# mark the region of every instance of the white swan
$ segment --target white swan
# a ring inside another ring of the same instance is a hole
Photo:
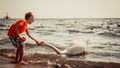
[[[75,56],[84,54],[86,52],[85,47],[88,45],[89,41],[90,40],[86,40],[88,41],[82,42],[73,41],[65,50],[61,51],[56,47],[55,46],[44,43],[41,45],[46,46],[51,48],[58,54],[64,54],[71,55]]]

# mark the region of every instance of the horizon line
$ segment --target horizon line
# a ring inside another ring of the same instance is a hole
[[[62,18],[60,17],[60,18],[37,18],[35,17],[35,19],[82,19],[82,17],[81,18]],[[120,17],[96,17],[96,18],[120,18]],[[16,18],[20,19],[21,18],[21,19],[25,19],[20,17],[19,18],[17,17]],[[83,18],[90,18],[90,17],[83,17]],[[15,18],[10,18],[10,19],[15,19]],[[0,18],[0,19],[4,19],[4,18]],[[91,18],[92,18],[92,17]]]

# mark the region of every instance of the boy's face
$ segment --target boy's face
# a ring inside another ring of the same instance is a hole
[[[33,21],[34,23],[34,18],[32,17],[30,17],[27,21],[28,24],[32,24]]]

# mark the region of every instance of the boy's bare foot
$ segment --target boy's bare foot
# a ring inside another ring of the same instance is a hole
[[[13,61],[16,63],[19,63],[19,61],[17,60]]]
[[[18,63],[22,64],[27,65],[28,63],[29,62],[21,61]]]

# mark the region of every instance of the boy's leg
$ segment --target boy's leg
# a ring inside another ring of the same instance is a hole
[[[18,47],[16,51],[16,53],[15,62],[19,62],[20,54],[20,48]]]
[[[24,61],[23,62],[23,58],[25,45],[21,45],[20,48],[20,54],[19,63],[26,64],[28,63]]]
[[[26,64],[27,63],[23,62],[23,57],[24,51],[23,53],[24,49],[23,51],[24,47],[24,40],[23,42],[19,42],[19,41],[18,37],[14,36],[9,36],[10,39],[13,45],[17,48],[15,61],[17,62],[18,61],[20,63]]]
[[[24,45],[21,45],[20,48],[20,57],[19,61],[23,61],[23,56],[24,52],[23,48],[24,50]]]

